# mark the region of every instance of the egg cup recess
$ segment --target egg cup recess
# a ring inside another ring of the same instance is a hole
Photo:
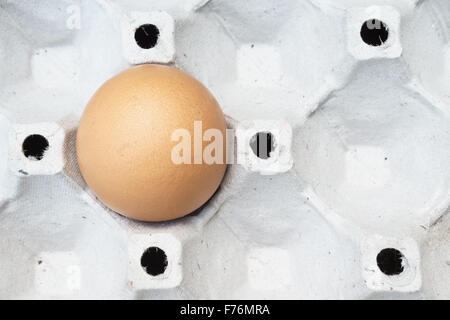
[[[166,66],[152,64],[136,66],[124,71],[105,82],[95,93],[85,108],[77,132],[76,146],[78,162],[81,173],[86,182],[102,203],[111,209],[126,217],[142,221],[165,221],[180,218],[195,211],[204,205],[213,195],[220,185],[226,170],[226,161],[203,161],[197,157],[211,145],[203,140],[200,146],[194,144],[193,138],[201,129],[210,140],[214,132],[226,137],[226,120],[219,105],[208,89],[197,80],[180,70]],[[186,152],[175,147],[181,141],[192,146],[193,152]],[[226,144],[222,142],[220,150],[215,149],[212,154],[220,154],[224,160],[226,153]]]

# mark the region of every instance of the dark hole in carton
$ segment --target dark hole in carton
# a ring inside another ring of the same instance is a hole
[[[404,270],[403,261],[404,257],[402,253],[398,250],[393,248],[387,248],[380,251],[376,258],[379,269],[385,274],[389,276],[397,275],[401,274]]]
[[[164,273],[167,267],[168,263],[167,256],[163,250],[157,247],[150,247],[145,250],[141,257],[141,265],[148,274],[152,276],[156,276]]]
[[[268,132],[258,132],[251,138],[250,142],[250,146],[252,150],[257,157],[261,159],[267,159],[271,157],[270,153],[274,150],[275,146],[275,142],[272,133]]]
[[[137,28],[135,32],[135,40],[139,47],[143,48],[144,49],[149,49],[155,47],[158,41],[160,33],[159,30],[155,25],[151,24],[145,24]]]
[[[42,160],[43,157],[49,146],[48,140],[43,136],[38,134],[32,134],[34,135],[29,135],[24,141],[22,145],[22,150],[25,156],[26,157],[33,160]]]
[[[387,25],[383,22],[376,19],[366,20],[362,26],[361,31],[361,37],[363,41],[367,44],[371,46],[380,46],[386,42],[389,36],[389,31]]]

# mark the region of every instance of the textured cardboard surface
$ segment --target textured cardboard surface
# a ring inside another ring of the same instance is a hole
[[[34,1],[0,0],[0,197],[0,298],[116,298],[139,299],[184,298],[288,298],[423,299],[450,298],[450,247],[448,210],[450,203],[450,45],[450,3],[446,0],[247,0],[176,1],[100,0],[96,1],[58,0]],[[131,12],[149,13],[161,9],[174,19],[174,48],[172,65],[195,76],[213,93],[227,117],[229,127],[237,128],[241,123],[286,122],[292,129],[292,170],[266,177],[239,165],[229,166],[220,190],[201,212],[168,223],[141,223],[124,218],[100,204],[82,179],[76,162],[75,139],[79,119],[90,97],[106,79],[130,67],[130,58],[123,55],[122,18]],[[31,130],[41,123],[54,123],[64,131],[63,147],[58,156],[64,170],[52,175],[16,176],[8,161],[9,150],[20,150],[20,142],[8,137],[17,124]],[[355,7],[392,6],[400,16],[397,40],[403,51],[399,58],[378,52],[356,59],[348,42],[360,44],[359,33],[348,33],[349,12]],[[388,287],[378,269],[372,278],[364,267],[374,268],[378,248],[397,245],[405,250],[404,255],[421,275],[406,277]],[[139,253],[146,245],[164,248],[170,265],[161,276],[152,278],[140,268]]]

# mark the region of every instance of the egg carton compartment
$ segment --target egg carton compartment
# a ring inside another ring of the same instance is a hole
[[[0,298],[113,299],[450,299],[450,161],[450,2],[446,0],[187,0],[39,0],[0,0],[0,217]],[[162,63],[178,68],[200,80],[213,93],[226,115],[228,128],[234,129],[236,149],[221,186],[209,201],[187,217],[160,223],[140,222],[125,218],[104,206],[85,183],[78,168],[75,146],[77,128],[83,110],[96,89],[108,79],[131,66],[145,63]]]

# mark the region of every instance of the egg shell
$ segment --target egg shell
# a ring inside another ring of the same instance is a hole
[[[76,145],[79,168],[86,182],[101,201],[112,210],[131,218],[144,221],[162,221],[175,219],[187,215],[200,207],[214,194],[223,178],[226,168],[225,162],[210,164],[176,164],[171,160],[172,148],[178,143],[171,140],[172,133],[177,129],[186,129],[191,134],[191,157],[193,163],[194,151],[194,121],[202,121],[203,132],[211,128],[219,129],[223,136],[223,153],[225,157],[226,120],[218,103],[205,86],[186,73],[174,68],[158,65],[141,65],[124,71],[103,84],[93,96],[86,107],[78,128]],[[202,149],[211,142],[202,141]]]

